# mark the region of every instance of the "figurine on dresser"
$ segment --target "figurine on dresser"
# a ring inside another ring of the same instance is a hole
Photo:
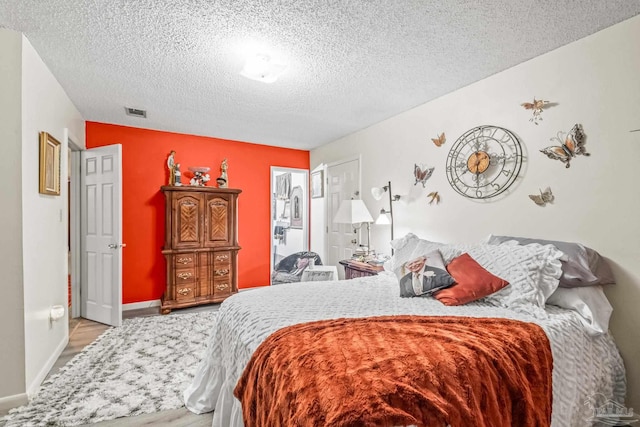
[[[172,150],[169,155],[167,161],[167,165],[169,176],[168,185],[174,185],[175,183],[175,176],[174,172],[175,162],[175,152],[176,151]]]
[[[221,173],[220,177],[218,177],[216,181],[218,185],[219,188],[228,188],[228,178],[227,173],[228,165],[226,157],[222,162],[220,167]]]
[[[168,185],[175,186],[181,186],[181,179],[180,164],[175,162],[175,151],[171,150],[167,160],[167,165],[169,176]]]

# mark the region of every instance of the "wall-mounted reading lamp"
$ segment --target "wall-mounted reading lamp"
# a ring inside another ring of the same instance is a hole
[[[389,200],[389,210],[381,209],[380,214],[375,223],[378,224],[390,224],[391,228],[391,240],[395,239],[394,238],[393,211],[393,202],[400,200],[401,195],[392,195],[391,182],[389,181],[387,185],[381,188],[375,187],[371,189],[371,193],[375,200],[380,200],[385,192],[389,193],[388,194]],[[393,253],[393,247],[392,249],[392,255]]]

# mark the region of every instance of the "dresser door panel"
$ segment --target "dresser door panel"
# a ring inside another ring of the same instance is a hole
[[[200,198],[187,195],[175,197],[174,202],[173,231],[173,246],[175,249],[188,248],[197,248],[201,246],[201,207]]]
[[[228,196],[224,195],[208,195],[206,199],[205,216],[205,247],[228,246],[232,244],[232,234],[231,211],[232,207]]]

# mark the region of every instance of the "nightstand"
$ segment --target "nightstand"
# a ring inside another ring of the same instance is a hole
[[[360,277],[372,276],[377,275],[380,271],[384,271],[382,266],[376,266],[363,262],[348,259],[339,261],[340,264],[344,266],[345,272],[345,279],[350,279]]]

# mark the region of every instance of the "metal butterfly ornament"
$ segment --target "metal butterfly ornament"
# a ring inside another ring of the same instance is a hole
[[[414,173],[415,181],[414,185],[421,183],[424,189],[426,181],[430,178],[434,170],[434,167],[421,169],[421,167],[416,164],[414,164]]]
[[[538,206],[546,206],[547,203],[551,203],[553,202],[555,197],[554,196],[549,186],[543,191],[540,190],[540,195],[529,195],[529,198],[535,202]]]
[[[431,138],[432,142],[438,147],[442,146],[446,141],[445,133],[443,132],[436,138]]]
[[[590,153],[587,153],[584,147],[586,137],[583,131],[581,124],[576,124],[567,135],[563,137],[564,132],[560,131],[556,137],[551,138],[551,141],[557,141],[560,145],[546,147],[540,151],[551,159],[559,160],[564,163],[566,168],[570,168],[570,160],[578,155],[590,156]]]
[[[521,104],[525,109],[529,110],[533,110],[533,115],[529,121],[533,122],[537,125],[539,120],[543,120],[542,119],[541,115],[545,106],[545,105],[549,104],[549,101],[541,100],[543,99],[538,100],[534,98],[532,103],[526,102]]]
[[[437,191],[435,191],[428,194],[427,197],[430,198],[429,202],[427,203],[432,204],[435,202],[437,204],[439,204],[440,200],[440,196]]]

